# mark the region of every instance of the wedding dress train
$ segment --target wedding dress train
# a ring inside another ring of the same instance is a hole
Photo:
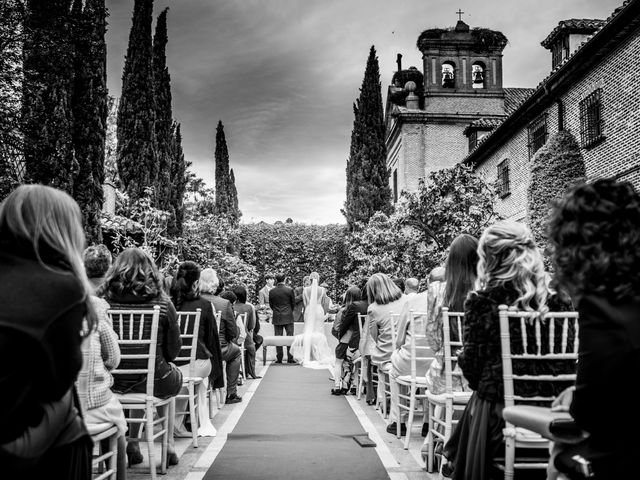
[[[305,305],[304,320],[304,329],[302,334],[295,336],[291,348],[292,355],[297,362],[308,368],[332,368],[335,362],[334,354],[329,345],[324,330],[324,323],[325,313],[321,303],[321,299],[324,294],[324,289],[319,289],[317,279],[313,279],[313,284],[309,287],[305,287],[303,297]]]

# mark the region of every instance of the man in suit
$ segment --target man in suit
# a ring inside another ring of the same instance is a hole
[[[221,316],[219,328],[219,337],[222,353],[222,358],[226,363],[227,395],[225,403],[231,404],[241,402],[242,398],[237,395],[237,389],[241,363],[241,353],[240,348],[234,341],[239,334],[232,304],[226,299],[219,296],[224,289],[224,281],[216,275],[212,282],[215,292],[213,296],[202,297],[208,299],[212,304],[216,312],[221,312]]]
[[[310,277],[306,275],[303,279],[303,285],[295,288],[294,291],[295,299],[294,318],[294,322],[304,322],[304,305],[303,296],[304,288],[311,284]]]
[[[295,296],[292,288],[285,285],[285,274],[279,273],[275,276],[276,286],[269,291],[269,305],[273,312],[274,335],[278,336],[282,336],[285,330],[287,336],[293,336],[294,328],[293,324],[294,320],[293,311],[295,307]],[[283,351],[282,347],[276,347],[277,354],[276,357],[276,363],[282,363],[283,355]],[[290,351],[290,347],[287,347],[288,363],[295,363]]]

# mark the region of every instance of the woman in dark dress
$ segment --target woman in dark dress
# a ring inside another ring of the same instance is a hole
[[[491,478],[494,459],[504,456],[503,427],[502,411],[504,407],[504,397],[498,307],[503,304],[522,310],[537,311],[543,314],[549,311],[567,311],[571,306],[563,302],[548,288],[548,277],[544,270],[542,260],[529,229],[522,223],[501,221],[486,229],[479,241],[477,290],[470,293],[464,305],[463,350],[459,356],[458,363],[473,393],[443,452],[449,463],[443,467],[443,472],[455,479],[474,480],[485,480]],[[537,374],[547,373],[552,374],[575,373],[575,363],[570,361],[552,361],[538,364]],[[516,386],[518,395],[531,397],[538,395],[557,395],[567,386],[566,382],[559,382],[554,392],[541,392],[538,382],[524,382]],[[512,335],[512,346],[515,351],[522,348],[518,335]],[[529,344],[533,344],[535,332],[532,327],[528,333],[531,337]],[[556,331],[560,336],[562,329],[559,323]],[[520,369],[519,374],[527,373]]]
[[[79,207],[69,195],[61,191],[40,185],[23,185],[12,192],[0,205],[0,370],[0,477],[10,479],[52,478],[91,479],[91,441],[79,412],[80,406],[75,400],[74,382],[82,366],[81,342],[95,329],[96,321],[90,299],[92,287],[86,276],[82,259],[85,240]]]
[[[246,336],[244,342],[245,355],[244,358],[245,362],[244,367],[247,378],[257,379],[261,377],[256,375],[255,367],[256,353],[256,347],[254,339],[254,333],[256,333],[256,326],[259,331],[259,323],[257,323],[257,316],[254,306],[246,303],[247,292],[245,287],[241,285],[232,287],[232,291],[237,299],[233,305],[236,316],[246,314],[246,320],[245,324]]]
[[[155,306],[160,306],[160,318],[158,329],[154,386],[154,396],[161,398],[168,398],[176,395],[182,387],[182,372],[172,362],[179,354],[181,347],[180,332],[175,307],[163,289],[161,276],[154,262],[146,252],[137,248],[129,248],[120,253],[114,262],[97,294],[103,296],[112,309],[136,310],[151,309]],[[145,393],[147,377],[143,374],[136,377],[131,375],[114,377],[113,391],[120,394],[131,393]],[[131,423],[127,454],[130,465],[142,463],[143,458],[137,441],[141,424]],[[170,444],[167,461],[170,466],[178,463],[177,455]],[[137,368],[136,360],[122,360],[120,368]],[[142,416],[144,411],[132,410],[130,414]],[[123,345],[122,354],[127,353]]]
[[[589,184],[577,187],[559,203],[552,213],[549,230],[558,281],[568,289],[576,302],[579,315],[579,357],[576,384],[556,400],[558,410],[569,410],[578,425],[590,434],[583,443],[563,449],[555,458],[555,467],[574,478],[583,478],[574,474],[579,465],[573,459],[574,455],[580,455],[590,463],[596,480],[638,477],[638,455],[640,451],[640,409],[635,407],[633,397],[624,397],[630,385],[640,377],[640,197],[629,183],[610,180],[600,180]],[[617,413],[613,411],[617,405],[622,409]]]
[[[334,369],[334,377],[335,385],[331,392],[334,395],[343,395],[348,393],[351,388],[354,366],[353,361],[357,356],[360,340],[360,334],[358,324],[358,314],[366,315],[368,306],[368,302],[362,299],[362,294],[360,288],[353,286],[346,291],[344,299],[344,307],[338,311],[336,318],[340,318],[339,327],[335,333],[339,342],[335,349],[336,363]]]
[[[195,262],[187,261],[179,265],[175,278],[170,289],[172,300],[178,312],[191,312],[201,309],[194,373],[195,377],[208,378],[212,371],[212,364],[220,362],[218,341],[213,332],[217,327],[211,302],[201,298],[199,288],[200,268]],[[198,434],[202,436],[214,436],[217,432],[211,423],[204,407],[206,400],[206,388],[198,388],[199,398],[199,419]],[[184,414],[176,414],[174,429],[174,436],[181,437],[191,437],[191,433],[186,431],[183,425]],[[190,366],[187,361],[176,362],[184,377],[190,376]],[[176,412],[182,412],[186,410],[188,398],[181,398],[176,401]],[[181,395],[187,393],[187,387],[182,387]],[[192,425],[192,429],[197,427]]]

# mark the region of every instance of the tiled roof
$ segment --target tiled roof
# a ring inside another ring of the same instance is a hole
[[[504,102],[505,115],[510,116],[517,108],[521,104],[533,93],[535,89],[531,88],[504,88],[505,97]]]
[[[605,24],[605,20],[595,19],[569,19],[560,21],[556,27],[552,31],[541,43],[542,47],[549,48],[561,32],[566,31],[578,33],[585,33],[590,34],[598,30],[601,26]]]
[[[510,127],[514,118],[513,113],[521,108],[528,98],[538,94],[538,91],[542,91],[550,80],[553,77],[569,63],[573,62],[575,58],[581,55],[585,45],[590,44],[595,37],[618,17],[619,14],[640,0],[625,0],[621,6],[615,9],[611,15],[606,20],[602,21],[599,27],[566,58],[553,69],[550,74],[546,77],[533,89],[509,89],[505,88],[505,112],[507,116],[501,125],[488,134],[482,137],[472,152],[463,159],[463,163],[475,162],[474,153],[478,151],[479,146],[492,141],[492,137],[498,134],[499,131]],[[528,94],[524,96],[522,100],[514,104],[515,108],[512,112],[507,111],[507,90],[529,90]]]
[[[470,130],[491,130],[498,126],[504,119],[492,118],[484,118],[484,117],[473,121],[464,129],[463,134],[466,135],[468,134]]]

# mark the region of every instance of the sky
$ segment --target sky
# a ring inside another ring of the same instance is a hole
[[[539,44],[561,20],[572,18],[607,18],[623,0],[459,0],[455,4],[446,0],[224,0],[155,0],[154,15],[169,6],[167,60],[172,82],[174,116],[182,125],[184,155],[193,165],[192,170],[212,188],[215,182],[213,156],[216,124],[222,119],[244,222],[273,222],[290,218],[297,222],[319,224],[346,222],[340,212],[345,200],[346,180],[345,171],[353,122],[353,103],[358,97],[370,47],[374,44],[379,60],[384,105],[388,85],[396,68],[396,55],[401,52],[403,69],[413,65],[422,71],[421,55],[415,44],[422,30],[454,26],[458,18],[455,12],[460,8],[467,25],[503,31],[509,41],[503,56],[504,83],[505,87],[535,87],[551,70],[551,54]],[[134,0],[106,0],[109,11],[107,41],[109,95],[119,96]]]

